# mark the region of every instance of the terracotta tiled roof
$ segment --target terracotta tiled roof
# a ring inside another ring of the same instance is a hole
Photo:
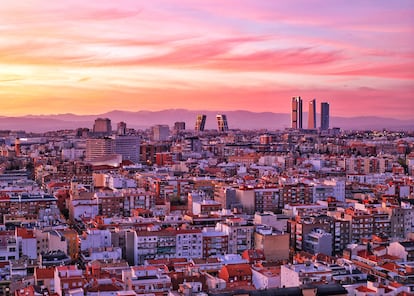
[[[54,278],[54,267],[47,267],[45,268],[36,268],[35,271],[36,278],[39,280],[40,279],[50,279]]]
[[[396,288],[398,288],[402,286],[403,286],[403,284],[396,282],[392,282],[388,285]]]
[[[373,293],[377,291],[368,288],[364,286],[360,286],[355,289],[360,292]]]
[[[132,269],[137,271],[144,270],[158,270],[158,268],[153,266],[133,266]]]
[[[25,239],[35,238],[33,231],[34,230],[30,230],[25,228],[17,228],[17,236],[21,237]]]
[[[251,275],[252,273],[251,269],[249,264],[231,264],[224,267],[222,268],[226,268],[230,277],[232,276]]]
[[[387,254],[382,256],[381,256],[378,258],[385,260],[397,261],[397,260],[401,259],[400,257]]]
[[[121,291],[123,290],[122,287],[120,287],[114,284],[99,284],[99,285],[92,287],[88,289],[87,288],[87,292],[106,292],[117,291]]]
[[[381,267],[385,269],[390,271],[394,271],[397,267],[398,266],[394,263],[392,262],[388,262],[384,264]]]
[[[77,267],[74,265],[68,265],[66,266],[59,266],[55,268],[59,271],[75,270],[77,270]]]
[[[32,286],[31,286],[15,291],[15,295],[18,296],[34,296],[35,294],[34,287]]]
[[[70,184],[66,182],[52,182],[47,185],[48,188],[61,187],[69,186]]]
[[[255,259],[259,259],[264,258],[264,252],[262,250],[258,249],[252,249],[244,251],[250,258]]]

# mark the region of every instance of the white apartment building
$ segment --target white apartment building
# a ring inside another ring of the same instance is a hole
[[[140,294],[153,293],[166,293],[170,290],[171,286],[171,279],[168,275],[164,274],[161,270],[153,266],[134,266],[127,270],[122,270],[122,280],[125,284],[125,290],[132,290]]]
[[[111,232],[108,230],[93,229],[89,229],[81,235],[79,239],[80,239],[80,244],[79,242],[81,252],[84,251],[91,249],[94,249],[110,247],[112,246],[111,236]]]
[[[202,234],[201,230],[163,230],[159,231],[155,231],[135,232],[134,243],[134,260],[135,264],[143,264],[145,260],[151,259],[168,258],[201,258],[203,253]]]

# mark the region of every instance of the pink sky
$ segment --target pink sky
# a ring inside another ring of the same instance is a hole
[[[115,109],[136,111],[181,108],[200,110],[243,110],[289,113],[290,97],[300,95],[306,102],[311,99],[331,102],[331,115],[342,116],[372,115],[409,119],[414,118],[414,20],[414,4],[413,0],[347,1],[302,0],[298,1],[217,0],[201,1],[180,0],[124,1],[39,1],[4,1],[0,10],[0,115],[49,114],[64,113],[95,114]]]

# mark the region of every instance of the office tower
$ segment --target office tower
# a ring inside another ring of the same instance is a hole
[[[15,141],[15,156],[18,157],[20,156],[21,152],[21,142],[19,138],[16,138]]]
[[[113,139],[111,138],[90,138],[86,140],[86,161],[91,161],[97,158],[110,155],[115,153],[115,144]]]
[[[292,126],[290,126],[294,129],[301,129],[303,128],[302,123],[302,100],[299,95],[298,97],[293,97],[292,100],[292,112],[291,116]]]
[[[328,130],[329,128],[329,103],[325,102],[322,102],[321,105],[321,130]]]
[[[308,129],[316,129],[316,99],[314,99],[309,102],[308,120]]]
[[[117,136],[115,139],[115,153],[118,154],[122,155],[122,160],[129,160],[135,163],[139,163],[140,149],[140,138],[136,136]]]
[[[153,140],[156,141],[166,141],[170,135],[169,126],[167,125],[156,125],[152,127],[152,132]]]
[[[175,122],[174,125],[174,130],[177,131],[181,131],[185,130],[185,122]]]
[[[126,135],[127,131],[127,126],[125,122],[119,122],[117,125],[117,135]]]
[[[205,127],[206,117],[206,115],[202,114],[198,115],[197,115],[195,127],[195,131],[202,131],[200,132],[204,131]]]
[[[228,123],[227,118],[225,114],[220,114],[216,115],[218,130],[220,132],[225,132],[229,130],[228,125]]]
[[[21,152],[21,143],[19,138],[16,138],[14,141],[14,151],[17,157],[19,157]]]
[[[96,135],[102,135],[100,136],[110,135],[112,132],[111,120],[108,118],[97,118],[95,121],[93,128],[93,133]]]

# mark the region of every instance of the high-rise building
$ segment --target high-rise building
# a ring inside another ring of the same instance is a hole
[[[175,122],[174,125],[174,130],[177,131],[181,131],[185,130],[185,122]]]
[[[195,131],[204,131],[205,127],[206,117],[206,115],[202,114],[198,115],[197,116],[195,126]]]
[[[290,126],[294,129],[301,129],[303,128],[302,121],[302,100],[299,95],[298,97],[293,97],[292,100],[292,110],[291,119],[292,125]]]
[[[118,154],[122,155],[122,160],[129,160],[135,163],[139,163],[140,149],[140,138],[136,136],[117,136],[115,139],[115,153]]]
[[[111,138],[90,138],[86,140],[86,161],[91,161],[97,158],[110,155],[115,153],[115,144],[113,139]]]
[[[314,99],[309,102],[308,120],[308,129],[316,129],[316,99]]]
[[[170,135],[169,126],[167,125],[156,125],[152,127],[153,136],[153,140],[156,141],[166,141]]]
[[[329,128],[329,103],[325,102],[322,102],[321,105],[321,130],[328,130]]]
[[[119,122],[117,125],[117,135],[126,135],[127,131],[127,126],[125,122]]]
[[[16,138],[15,141],[15,153],[16,157],[19,157],[21,153],[21,143],[19,138]]]
[[[225,132],[229,130],[228,125],[228,123],[227,118],[225,114],[220,114],[216,115],[218,130],[220,132]]]
[[[112,132],[111,120],[108,118],[97,118],[94,123],[93,129],[93,133],[96,135],[102,135],[100,136],[110,135]]]

